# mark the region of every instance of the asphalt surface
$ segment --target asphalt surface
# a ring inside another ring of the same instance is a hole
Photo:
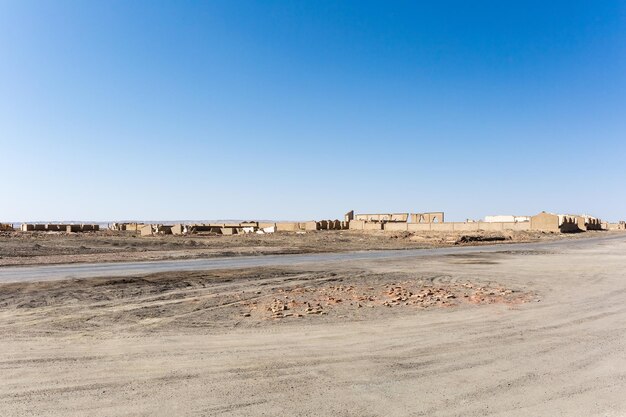
[[[619,240],[626,241],[626,234],[576,239],[567,239],[545,242],[452,247],[428,249],[361,251],[353,252],[288,255],[274,255],[227,257],[201,259],[107,263],[65,264],[34,266],[14,266],[0,267],[0,282],[21,282],[68,279],[80,279],[111,276],[123,276],[142,275],[163,272],[188,271],[277,266],[288,266],[310,264],[345,262],[350,261],[422,257],[487,252],[517,251],[566,248],[584,245],[602,244],[603,242]]]

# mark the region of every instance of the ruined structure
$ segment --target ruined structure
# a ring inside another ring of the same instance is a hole
[[[141,236],[163,235],[167,235],[172,234],[172,230],[173,226],[169,225],[151,224],[145,224],[140,228],[140,232]]]
[[[610,223],[606,224],[606,229],[609,230],[613,231],[620,230],[626,230],[626,221],[620,221],[616,223]]]
[[[0,223],[0,231],[14,231],[13,225],[11,224]]]
[[[142,223],[135,223],[132,222],[128,223],[112,223],[108,225],[109,229],[115,231],[124,231],[137,232],[146,224]]]
[[[186,224],[163,225],[157,224],[152,224],[144,225],[140,230],[142,236],[161,235],[165,234],[184,235],[207,233],[213,234],[230,235],[254,233],[263,234],[278,232],[299,232],[323,230],[341,230],[348,229],[348,222],[337,220],[321,220],[319,221],[297,222],[258,222],[254,221],[235,223]]]
[[[484,221],[445,222],[445,212],[401,213],[380,213],[358,214],[352,210],[346,213],[343,220],[324,220],[301,222],[265,222],[251,221],[235,223],[179,224],[168,225],[160,224],[125,223],[113,223],[108,226],[112,230],[138,231],[142,236],[165,235],[186,235],[206,233],[224,235],[231,235],[255,233],[260,234],[283,232],[299,233],[328,230],[372,230],[398,232],[468,232],[491,231],[537,231],[567,233],[591,230],[626,230],[626,223],[622,222],[614,224],[603,223],[600,219],[587,215],[566,215],[543,212],[533,216],[499,215],[486,216]],[[98,230],[98,225],[61,225],[23,224],[22,231],[58,231],[77,232]]]
[[[413,213],[410,215],[411,223],[444,223],[444,212],[430,212],[428,213]]]
[[[387,222],[408,222],[409,213],[391,213],[389,214],[354,214],[353,216],[354,220],[360,221],[371,222],[376,222],[380,223]]]
[[[590,230],[601,230],[603,229],[601,220],[591,216],[585,215],[570,215],[543,212],[531,217],[531,230],[551,232],[572,233]]]
[[[349,223],[350,230],[378,230],[398,232],[404,231],[409,232],[433,232],[437,231],[446,232],[509,231],[528,231],[532,230],[550,232],[569,233],[582,231],[607,229],[608,225],[603,226],[601,220],[589,215],[560,215],[543,212],[535,216],[520,216],[508,215],[486,216],[485,221],[449,222],[444,222],[444,212],[413,213],[407,214],[356,214],[349,212],[346,217],[354,217]]]
[[[372,214],[354,214],[354,210],[346,214],[345,219],[354,218],[348,221],[348,228],[352,230],[382,230],[405,231],[411,226],[417,225],[444,224],[444,212],[414,213],[394,213]]]
[[[603,228],[603,223],[600,219],[587,215],[582,215],[583,220],[584,218],[584,223],[586,230],[606,230],[608,229],[608,224],[606,224],[607,226]]]
[[[23,232],[37,231],[46,232],[62,232],[71,233],[94,232],[99,231],[99,224],[38,224],[22,223],[20,229]]]

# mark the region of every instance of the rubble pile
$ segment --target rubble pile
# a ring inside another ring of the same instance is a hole
[[[383,305],[387,306],[408,305],[417,305],[425,308],[435,306],[449,306],[455,304],[453,300],[457,297],[451,290],[443,288],[435,288],[433,287],[423,288],[416,292],[409,290],[404,282],[405,286],[398,284],[390,285],[386,294],[392,299],[384,302]]]
[[[314,287],[279,288],[266,295],[260,294],[258,298],[250,300],[243,304],[246,311],[242,313],[244,317],[253,317],[265,319],[301,318],[307,316],[322,316],[332,312],[339,314],[364,308],[392,308],[405,307],[422,309],[452,307],[464,304],[518,304],[526,302],[533,298],[532,294],[496,286],[479,285],[469,282],[434,285],[431,281],[415,280],[399,282],[376,286],[333,285]]]

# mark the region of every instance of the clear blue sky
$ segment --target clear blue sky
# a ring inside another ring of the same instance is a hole
[[[0,133],[2,193],[0,200],[0,220],[63,220],[266,218],[285,219],[337,218],[350,208],[362,212],[445,211],[451,221],[493,214],[533,214],[542,210],[594,214],[613,221],[626,217],[626,3],[622,1],[378,1],[60,1],[0,0]]]

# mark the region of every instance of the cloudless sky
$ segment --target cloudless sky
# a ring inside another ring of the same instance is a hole
[[[336,219],[352,208],[359,212],[402,212],[445,211],[451,221],[493,214],[532,215],[541,211],[592,214],[610,220],[626,219],[626,2],[620,1],[299,1],[56,1],[0,0],[0,221],[46,220],[185,219]]]

